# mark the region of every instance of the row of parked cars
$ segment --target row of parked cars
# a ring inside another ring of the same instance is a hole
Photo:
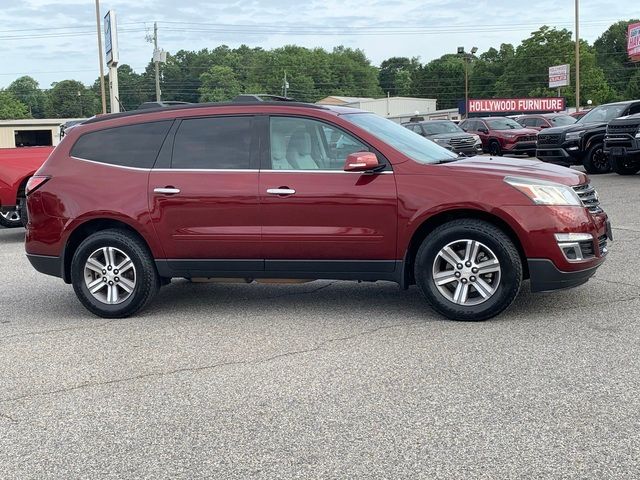
[[[536,157],[543,161],[564,166],[582,165],[589,174],[607,173],[612,170],[624,176],[640,172],[640,100],[635,100],[601,105],[586,112],[573,115],[558,113],[527,115],[512,117],[487,117],[466,119],[458,125],[448,120],[415,121],[402,124],[407,128],[428,138],[456,153],[470,155],[486,152],[494,156],[506,154],[521,154]]]

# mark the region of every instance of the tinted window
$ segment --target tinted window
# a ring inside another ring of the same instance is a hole
[[[172,168],[181,169],[250,169],[252,130],[252,117],[229,117],[221,116],[215,117],[183,120],[176,134],[173,151]]]
[[[75,157],[114,165],[143,168],[152,168],[163,141],[173,121],[157,122],[116,127],[84,134],[77,141],[71,151],[71,155]]]
[[[344,131],[326,123],[308,119],[291,117],[272,117],[270,121],[270,140],[272,169],[299,170],[343,170],[347,155],[356,152],[369,150],[366,146],[358,140]]]
[[[559,116],[553,117],[552,116],[551,121],[554,126],[563,126],[570,125],[576,122],[576,118],[566,115],[561,115]]]
[[[622,115],[626,107],[626,104],[610,104],[608,105],[601,105],[591,110],[580,119],[579,122],[584,124],[592,122],[607,122]]]

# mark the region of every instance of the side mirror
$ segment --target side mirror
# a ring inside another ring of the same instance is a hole
[[[541,124],[539,127],[542,129],[550,128],[549,127],[549,125],[545,124]]]
[[[349,172],[366,172],[375,170],[381,166],[375,154],[371,152],[355,152],[347,156],[344,167],[344,171]]]
[[[488,129],[484,128],[479,128],[478,131],[484,134],[488,134],[489,133]]]

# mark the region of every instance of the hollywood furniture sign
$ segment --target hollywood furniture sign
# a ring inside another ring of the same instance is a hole
[[[553,112],[565,110],[566,105],[565,98],[561,97],[546,97],[544,98],[512,98],[490,99],[469,99],[468,110],[469,114],[488,113],[514,113]]]

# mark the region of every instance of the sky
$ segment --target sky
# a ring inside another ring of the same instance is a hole
[[[458,46],[479,47],[479,53],[502,43],[517,44],[543,24],[573,30],[575,0],[537,0],[533,2],[518,0],[371,0],[367,2],[351,0],[252,0],[230,1],[204,0],[101,0],[101,16],[113,8],[117,14],[121,63],[129,64],[136,72],[142,72],[152,56],[153,47],[146,37],[153,32],[153,22],[158,21],[160,47],[172,54],[181,49],[198,50],[225,44],[233,48],[242,44],[269,49],[289,44],[330,49],[338,45],[362,49],[375,66],[391,56],[419,57],[423,63],[447,53],[455,53]],[[52,82],[74,78],[90,86],[99,75],[98,54],[94,0],[0,0],[0,88],[5,87],[21,75],[30,75],[40,82],[40,88],[49,88]],[[632,1],[580,0],[580,37],[592,43],[611,23],[640,16]]]

